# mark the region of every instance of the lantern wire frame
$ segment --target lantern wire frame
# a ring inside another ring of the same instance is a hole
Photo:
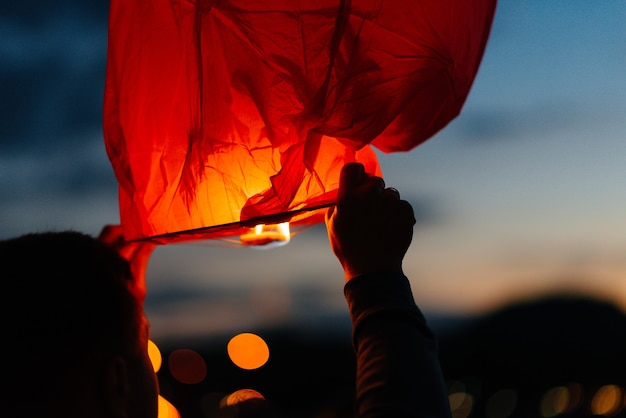
[[[274,225],[289,222],[289,233],[291,238],[303,232],[313,226],[316,222],[312,221],[311,218],[318,219],[323,219],[325,210],[335,205],[335,202],[329,202],[311,207],[303,208],[283,213],[258,217],[250,220],[230,223],[229,224],[205,227],[145,237],[129,240],[131,242],[144,242],[148,241],[162,245],[172,243],[179,243],[197,241],[197,236],[205,236],[208,232],[212,236],[211,240],[213,246],[238,248],[239,247],[273,248],[282,244],[284,242],[272,240],[262,244],[250,244],[243,241],[233,234],[233,231],[238,230],[244,231],[253,229],[259,225]],[[308,215],[305,223],[291,223],[290,220],[302,214]],[[312,212],[317,212],[316,216],[309,217]],[[223,230],[223,237],[218,237]]]

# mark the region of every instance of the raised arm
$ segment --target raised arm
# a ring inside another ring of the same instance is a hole
[[[328,211],[326,221],[331,247],[344,269],[346,283],[344,290],[353,324],[353,343],[357,358],[356,412],[358,418],[391,417],[451,417],[446,390],[438,358],[436,340],[415,303],[409,282],[403,273],[402,262],[411,242],[415,220],[411,205],[400,198],[398,191],[392,188],[386,188],[383,179],[367,175],[359,163],[346,164],[342,172],[337,205]]]

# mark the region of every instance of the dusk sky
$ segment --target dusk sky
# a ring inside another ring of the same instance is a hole
[[[492,31],[478,75],[460,116],[429,141],[407,153],[380,155],[384,179],[414,205],[418,220],[413,243],[404,265],[418,303],[427,313],[476,314],[516,299],[559,289],[609,297],[626,309],[626,3],[622,0],[500,0]],[[8,0],[0,8],[0,239],[32,231],[74,229],[96,235],[104,225],[119,222],[116,181],[104,149],[101,115],[106,58],[107,1],[21,2]],[[341,270],[329,247],[322,224],[296,235],[288,245],[270,250],[231,248],[219,241],[158,247],[149,265],[147,310],[154,336],[168,336],[242,330],[287,320],[323,325],[326,318],[347,318]]]

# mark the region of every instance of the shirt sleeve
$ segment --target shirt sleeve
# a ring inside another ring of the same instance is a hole
[[[451,417],[447,392],[438,358],[436,338],[427,325],[424,317],[415,303],[408,279],[401,273],[374,273],[353,278],[345,285],[344,292],[349,306],[353,329],[353,344],[357,359],[356,394],[356,410],[358,418],[392,417],[447,418]]]

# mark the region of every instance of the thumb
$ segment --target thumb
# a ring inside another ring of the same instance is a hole
[[[338,192],[338,202],[347,194],[362,184],[366,179],[364,166],[360,163],[352,162],[344,165],[340,174],[340,180]]]

